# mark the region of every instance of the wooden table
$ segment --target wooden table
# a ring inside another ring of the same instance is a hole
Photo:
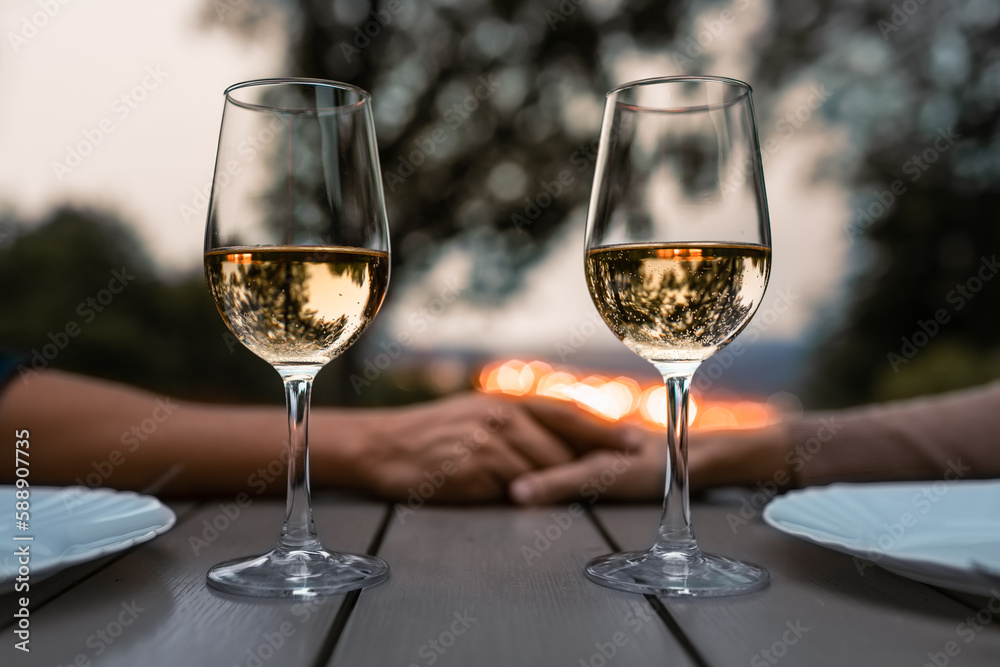
[[[1000,614],[989,610],[988,600],[938,590],[871,567],[860,573],[851,558],[779,533],[756,517],[732,530],[725,515],[739,510],[731,497],[694,503],[695,527],[704,548],[756,561],[771,570],[772,584],[760,593],[713,600],[678,601],[617,592],[592,584],[581,575],[586,560],[613,549],[648,547],[660,510],[653,506],[566,506],[525,510],[504,506],[456,508],[427,506],[405,514],[396,506],[323,494],[314,501],[319,532],[329,547],[378,554],[391,564],[390,580],[364,592],[309,601],[261,600],[221,594],[205,587],[205,571],[217,561],[270,549],[280,526],[283,502],[258,499],[232,519],[231,501],[174,504],[178,524],[164,535],[129,551],[65,570],[31,587],[31,654],[15,650],[11,619],[14,595],[1,596],[3,626],[0,665],[64,665],[211,667],[430,666],[476,666],[734,665],[883,666],[1000,665]],[[1000,596],[991,603],[1000,612]]]

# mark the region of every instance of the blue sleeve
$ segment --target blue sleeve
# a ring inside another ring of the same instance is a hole
[[[0,349],[0,390],[1,392],[18,371],[18,368],[21,362],[21,358],[10,353]]]

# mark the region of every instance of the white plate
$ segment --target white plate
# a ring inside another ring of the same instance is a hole
[[[987,596],[998,586],[985,572],[1000,572],[1000,480],[976,481],[943,481],[876,484],[839,484],[794,491],[773,500],[765,509],[763,516],[767,523],[784,532],[856,557],[859,568],[863,573],[865,563],[870,562],[899,575],[929,584]]]
[[[16,498],[14,485],[0,486],[0,538],[5,544],[0,556],[0,581],[10,581],[17,576],[19,565],[14,549],[29,544],[31,582],[68,566],[109,554],[148,540],[169,529],[176,521],[174,513],[155,498],[128,492],[80,487],[30,487],[28,531],[18,530],[15,524]],[[13,541],[14,537],[33,537],[32,541]]]

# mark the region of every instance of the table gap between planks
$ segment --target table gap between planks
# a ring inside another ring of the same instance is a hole
[[[4,612],[0,665],[79,666],[312,667],[494,665],[592,667],[660,665],[694,666],[765,665],[984,665],[1000,665],[1000,615],[989,611],[990,600],[938,590],[872,567],[859,569],[854,559],[784,535],[754,517],[744,524],[735,520],[741,505],[732,495],[694,503],[694,526],[705,549],[755,561],[770,569],[773,583],[764,591],[742,596],[703,600],[659,599],[609,590],[587,581],[581,571],[589,559],[617,548],[646,548],[656,531],[658,506],[558,506],[535,509],[391,505],[324,493],[314,502],[317,527],[328,548],[377,554],[391,564],[390,580],[363,592],[310,600],[265,600],[222,594],[206,587],[204,573],[218,561],[268,550],[277,538],[284,502],[260,498],[234,516],[231,500],[171,504],[179,516],[177,525],[164,535],[122,553],[73,567],[31,586],[31,654],[14,649],[12,592],[0,597]],[[998,621],[983,625],[984,610]]]

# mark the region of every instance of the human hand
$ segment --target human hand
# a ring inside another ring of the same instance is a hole
[[[517,399],[470,393],[409,407],[354,412],[353,417],[363,421],[358,430],[362,434],[352,446],[350,458],[351,476],[339,482],[369,490],[389,499],[442,502],[502,500],[508,498],[508,486],[512,480],[532,470],[555,469],[571,463],[581,452],[573,447],[602,448],[605,452],[617,442],[617,433],[612,439],[608,428],[595,427],[594,419],[578,409],[544,399]]]
[[[600,498],[619,500],[657,500],[663,496],[666,459],[666,432],[625,426],[619,428],[619,437],[626,451],[615,451],[599,447],[581,451],[579,457],[569,462],[544,469],[526,472],[512,482],[510,495],[516,503],[531,505],[583,499],[593,502]],[[787,437],[782,424],[753,429],[690,431],[688,461],[691,490],[727,485],[749,485],[761,480],[774,478],[781,473],[789,474],[785,454],[787,450]]]

